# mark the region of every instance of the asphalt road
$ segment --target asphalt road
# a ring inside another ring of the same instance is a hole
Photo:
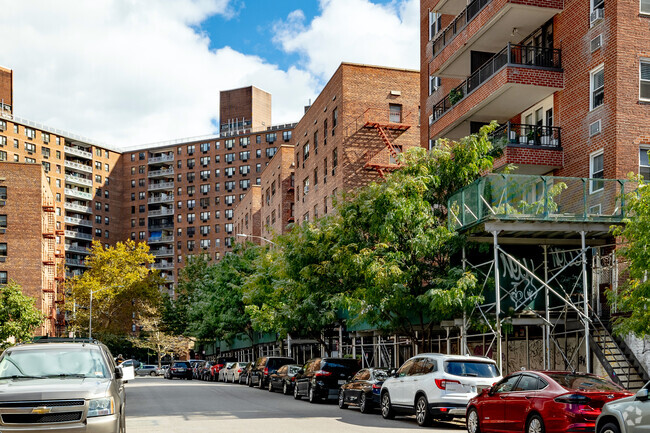
[[[378,412],[374,414],[362,414],[356,409],[340,410],[335,402],[311,404],[304,400],[296,401],[293,397],[241,385],[175,379],[171,381],[158,377],[139,377],[127,384],[127,432],[136,433],[163,432],[167,433],[210,432],[254,432],[273,433],[316,432],[320,433],[337,432],[399,432],[428,431],[452,433],[466,432],[462,423],[440,423],[426,429],[418,427],[413,417],[398,417],[393,420],[384,420]]]

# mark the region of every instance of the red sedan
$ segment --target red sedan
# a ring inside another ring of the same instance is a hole
[[[490,388],[484,390],[469,402],[466,417],[467,429],[469,433],[508,432],[541,433],[594,432],[596,419],[605,403],[621,398],[634,395],[610,381],[591,374],[547,371],[523,371],[509,375]]]

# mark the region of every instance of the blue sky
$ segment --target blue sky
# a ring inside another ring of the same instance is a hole
[[[0,65],[14,70],[14,112],[20,117],[79,134],[118,147],[213,134],[218,120],[219,91],[253,84],[273,94],[273,123],[298,122],[307,102],[314,99],[342,61],[417,69],[419,65],[419,0],[56,0],[3,1],[0,17],[0,39],[10,42],[0,52]]]

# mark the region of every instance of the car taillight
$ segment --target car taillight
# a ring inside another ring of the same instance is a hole
[[[373,390],[377,390],[382,388],[382,384],[373,384],[372,387]]]
[[[265,367],[263,371],[264,376],[265,375],[268,375],[269,374],[269,370],[268,367]]]
[[[453,383],[460,384],[460,381],[455,380],[443,379],[435,379],[436,386],[440,389],[445,391],[448,384]]]
[[[321,370],[317,371],[316,371],[314,375],[316,377],[326,377],[332,375],[332,372]]]
[[[238,373],[242,373],[242,369],[240,369],[242,368],[238,369],[237,373],[238,371]]]
[[[587,405],[591,402],[590,398],[584,395],[580,394],[566,394],[558,396],[554,400],[555,402],[567,404],[580,405]]]
[[[291,377],[291,381],[295,381],[295,376],[293,377]]]

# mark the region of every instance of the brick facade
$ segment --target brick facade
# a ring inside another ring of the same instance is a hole
[[[289,145],[282,145],[261,176],[261,236],[268,239],[276,235],[285,234],[288,230],[288,225],[294,222],[295,170],[294,147]]]
[[[231,234],[236,242],[240,242],[249,241],[258,244],[262,244],[261,235],[261,215],[260,213],[262,204],[261,195],[261,186],[257,185],[253,185],[241,202],[237,204],[234,210],[234,232]],[[238,235],[247,235],[245,237]]]
[[[13,112],[13,71],[2,67],[0,67],[0,104],[5,104],[0,107],[0,111],[8,111]]]

